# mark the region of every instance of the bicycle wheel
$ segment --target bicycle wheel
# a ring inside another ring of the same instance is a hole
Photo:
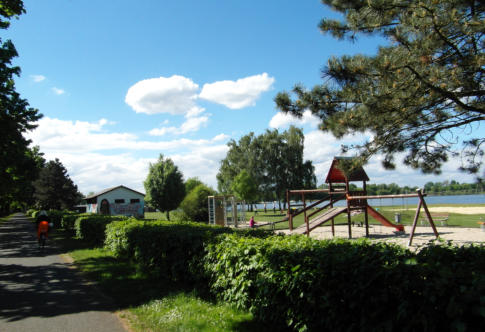
[[[41,233],[40,235],[39,244],[40,248],[44,249],[43,248],[45,247],[46,239],[46,235],[45,233]]]

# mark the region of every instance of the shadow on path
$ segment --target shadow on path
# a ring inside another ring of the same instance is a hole
[[[0,321],[12,322],[35,316],[40,317],[50,317],[90,311],[112,311],[116,309],[112,303],[97,293],[95,288],[85,284],[83,280],[74,269],[70,268],[70,264],[64,262],[58,254],[59,250],[54,247],[49,247],[49,240],[46,249],[40,250],[37,244],[34,224],[24,216],[18,214],[0,225]]]

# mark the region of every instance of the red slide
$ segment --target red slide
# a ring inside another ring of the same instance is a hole
[[[378,221],[383,225],[389,227],[393,227],[400,231],[404,232],[404,226],[402,225],[396,225],[392,223],[385,217],[377,211],[370,206],[367,206],[367,210],[368,214]]]

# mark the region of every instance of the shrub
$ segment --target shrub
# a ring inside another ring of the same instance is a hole
[[[211,226],[198,223],[186,222],[151,221],[141,221],[132,219],[109,224],[106,229],[106,237],[105,246],[111,250],[117,255],[129,258],[137,262],[142,269],[156,275],[175,281],[193,282],[202,278],[198,265],[204,253],[204,247],[220,234],[234,232],[234,230],[217,226]],[[267,231],[253,230],[240,233],[246,236],[267,236]]]
[[[199,184],[186,196],[180,205],[180,207],[184,213],[191,221],[204,222],[208,222],[208,208],[207,197],[215,194],[214,190],[210,188],[203,184]]]
[[[75,221],[74,227],[75,229],[76,235],[78,238],[97,245],[103,245],[105,238],[105,232],[106,226],[113,221],[124,220],[128,217],[120,216],[107,216],[92,214],[87,215],[83,214],[78,217]]]
[[[209,245],[203,263],[211,281],[212,292],[222,300],[247,309],[259,319],[271,324],[277,329],[291,328],[297,330],[376,331],[426,330],[430,331],[467,328],[471,330],[484,317],[485,305],[480,297],[484,292],[485,248],[466,248],[455,251],[446,248],[432,249],[432,253],[423,252],[417,256],[397,245],[385,244],[372,244],[366,241],[320,241],[298,236],[275,236],[262,239],[224,235],[220,241]],[[463,270],[450,277],[455,267]]]

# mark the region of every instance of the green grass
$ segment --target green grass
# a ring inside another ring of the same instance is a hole
[[[407,209],[400,205],[396,206],[374,207],[389,220],[394,223],[396,213],[401,213],[401,223],[406,226],[411,226],[415,217],[416,207],[409,206]],[[485,215],[477,214],[464,214],[450,213],[449,218],[447,222],[447,226],[454,227],[466,227],[477,228],[481,226],[477,223],[480,219],[485,220]],[[272,210],[267,210],[266,214],[263,210],[259,210],[256,214],[253,212],[246,212],[246,218],[248,219],[254,215],[256,222],[274,222],[279,221],[285,218],[287,214],[278,212],[275,215]],[[429,205],[428,207],[452,206],[457,207],[483,207],[483,204],[462,204],[458,205],[445,204]],[[300,214],[293,219],[293,226],[297,227],[303,224],[304,220],[304,215]],[[347,224],[347,215],[344,213],[335,218],[335,224]],[[352,221],[357,223],[364,222],[364,214],[352,216]],[[275,227],[277,230],[282,229],[288,229],[289,225],[287,221],[276,224]],[[374,225],[380,224],[371,217],[369,217],[369,224]],[[425,213],[423,208],[421,208],[419,219],[425,218]],[[440,221],[435,221],[436,226],[441,226]],[[328,222],[323,227],[330,227],[330,222]],[[418,220],[418,226],[422,225]]]
[[[181,293],[167,296],[159,300],[155,300],[130,310],[137,318],[138,323],[133,324],[138,330],[143,331],[149,330],[154,331],[215,331],[213,332],[234,331],[244,329],[249,330],[250,322],[252,318],[251,314],[239,311],[228,305],[222,304],[215,304],[199,299],[194,294]]]
[[[135,331],[258,331],[260,324],[254,321],[252,315],[223,303],[218,303],[197,295],[191,288],[186,285],[176,284],[161,277],[155,278],[138,270],[135,265],[127,261],[115,257],[113,253],[103,248],[89,248],[87,244],[79,240],[66,237],[62,231],[53,231],[51,238],[63,247],[86,277],[96,282],[102,292],[112,298],[119,308],[128,311],[127,317]]]

